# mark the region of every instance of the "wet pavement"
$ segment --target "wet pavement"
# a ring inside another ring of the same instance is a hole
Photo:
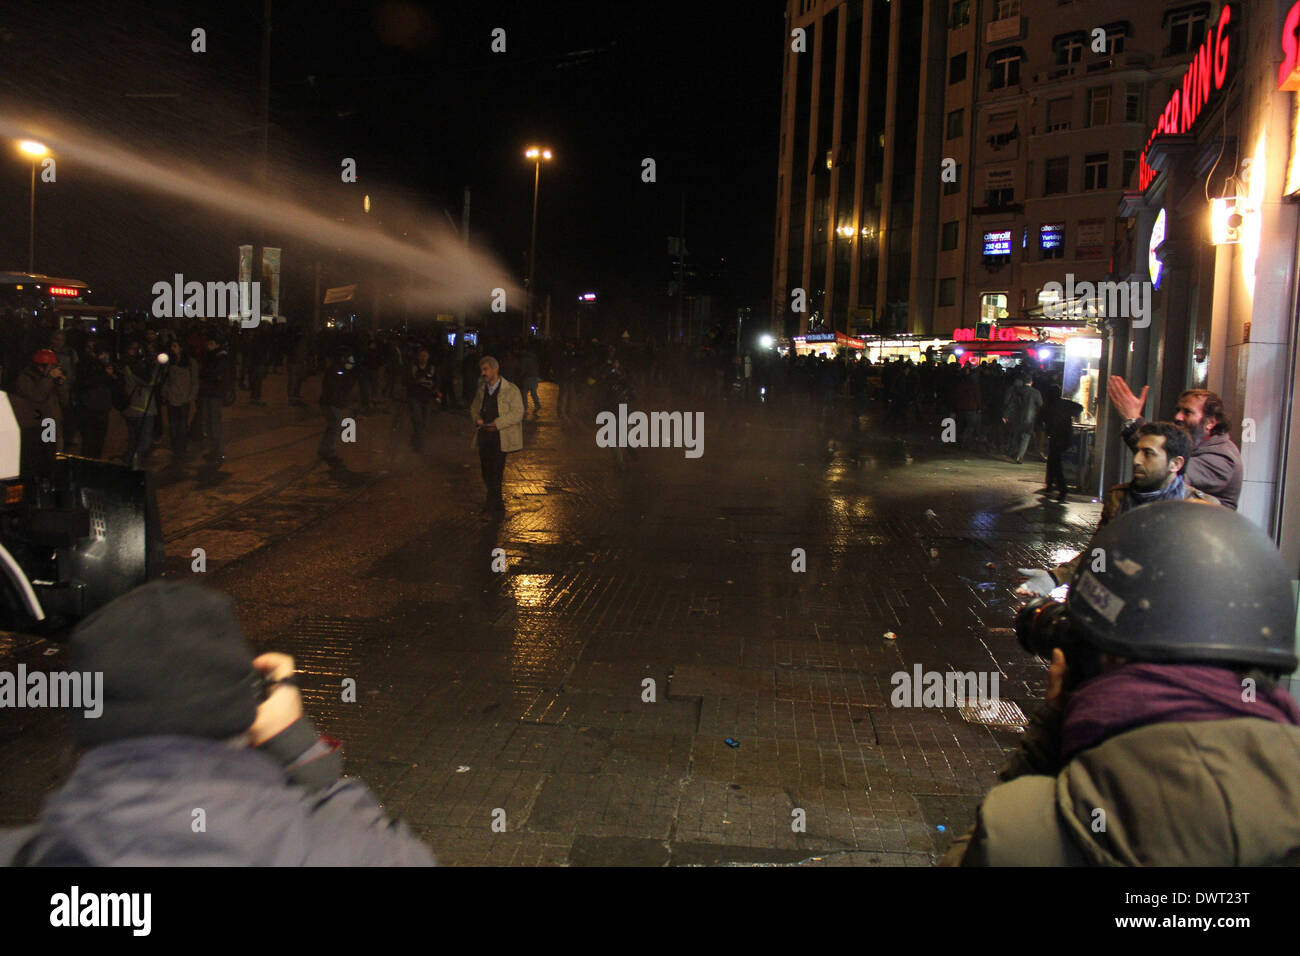
[[[166,470],[167,452],[159,453],[160,507],[168,540],[168,575],[194,577],[194,548],[204,549],[204,581],[235,596],[251,643],[296,656],[308,712],[347,748],[347,766],[425,838],[443,864],[931,865],[966,827],[1016,738],[1016,720],[1042,695],[1046,668],[1020,649],[1010,631],[1018,567],[1043,567],[1087,542],[1101,507],[1080,495],[1064,506],[1038,498],[1043,468],[964,453],[938,442],[939,423],[898,436],[852,438],[845,413],[823,428],[815,410],[752,408],[743,413],[648,389],[637,408],[705,411],[704,455],[690,460],[681,449],[640,449],[624,470],[594,441],[595,424],[561,424],[554,413],[555,387],[542,386],[543,412],[525,426],[525,453],[511,456],[506,478],[507,516],[498,523],[479,516],[483,491],[464,413],[435,415],[429,451],[417,456],[389,415],[359,417],[356,445],[341,445],[345,468],[332,470],[314,458],[320,427],[313,407],[236,408],[227,466]],[[0,710],[0,825],[28,821],[75,761],[58,713]],[[891,676],[924,671],[998,674],[1003,708],[893,707]],[[0,639],[0,663],[58,668],[66,652],[39,640]],[[344,701],[347,680],[356,681],[356,702]]]

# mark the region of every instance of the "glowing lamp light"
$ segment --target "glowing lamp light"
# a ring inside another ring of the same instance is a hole
[[[1038,357],[1041,362],[1046,362],[1050,360],[1052,356],[1051,350],[1047,348],[1038,349]]]
[[[762,348],[767,349],[771,348],[774,343],[773,337],[769,334],[765,334],[760,337],[760,344]]]
[[[597,297],[595,293],[590,292],[579,296],[579,301],[590,302],[596,301]]]
[[[47,155],[49,151],[47,147],[43,144],[32,140],[24,140],[19,142],[18,147],[20,151],[34,159],[43,157]]]
[[[953,350],[953,354],[957,356],[961,356],[965,354],[965,349],[958,347]]]

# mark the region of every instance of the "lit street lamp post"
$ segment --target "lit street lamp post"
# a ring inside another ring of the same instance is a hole
[[[29,207],[29,243],[28,274],[34,274],[34,210],[36,167],[37,161],[49,154],[48,148],[39,142],[24,140],[18,144],[21,151],[31,159],[31,181]]]
[[[529,337],[532,322],[534,291],[538,198],[540,175],[540,164],[542,160],[552,160],[552,150],[535,146],[527,149],[525,156],[535,162],[535,172],[531,234],[525,317],[524,322],[524,339]]]

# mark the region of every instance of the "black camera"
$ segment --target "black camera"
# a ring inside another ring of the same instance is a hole
[[[1065,656],[1067,668],[1065,687],[1070,690],[1101,672],[1100,655],[1094,647],[1080,637],[1069,621],[1065,604],[1044,596],[1033,600],[1019,610],[1015,624],[1015,632],[1020,645],[1028,652],[1050,663],[1053,649],[1060,648]]]

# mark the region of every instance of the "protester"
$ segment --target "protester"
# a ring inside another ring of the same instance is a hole
[[[1007,391],[1002,408],[1002,421],[1007,426],[1008,436],[1008,454],[1017,464],[1021,464],[1033,433],[1035,423],[1041,413],[1043,400],[1039,392],[1030,385],[1030,378],[1026,375],[1022,374],[1017,376],[1013,384]]]
[[[1216,499],[1200,491],[1184,480],[1183,471],[1191,451],[1191,438],[1181,426],[1167,422],[1145,423],[1139,430],[1133,464],[1133,477],[1131,482],[1114,485],[1105,496],[1099,524],[1099,529],[1118,516],[1136,507],[1164,500],[1183,500],[1217,506]],[[1090,545],[1071,561],[1050,571],[1020,569],[1029,579],[1016,590],[1019,594],[1044,595],[1070,580],[1081,562],[1094,560],[1093,549]]]
[[[341,347],[335,352],[333,365],[325,370],[322,382],[319,403],[325,426],[318,448],[318,456],[332,465],[341,465],[341,459],[336,452],[343,417],[357,379],[354,357],[346,347]]]
[[[432,410],[441,397],[437,383],[438,369],[431,363],[429,350],[423,346],[417,350],[415,362],[410,366],[406,390],[412,426],[411,442],[413,450],[421,453],[424,449],[424,435],[427,428]]]
[[[222,415],[224,406],[233,405],[235,393],[234,371],[229,352],[222,338],[216,330],[210,330],[205,339],[206,353],[199,371],[198,405],[200,421],[211,447],[206,457],[219,467],[225,460],[225,441]]]
[[[179,341],[174,339],[170,346],[169,354],[170,358],[162,388],[162,398],[166,411],[170,444],[174,460],[182,460],[186,455],[193,405],[199,394],[199,378],[197,365],[192,362]]]
[[[1174,420],[1188,429],[1193,439],[1193,450],[1187,465],[1187,478],[1199,489],[1214,496],[1226,507],[1236,511],[1241,492],[1244,476],[1240,450],[1229,436],[1230,424],[1224,403],[1216,393],[1202,389],[1184,391],[1179,397]],[[1135,396],[1123,378],[1113,374],[1108,381],[1108,397],[1123,422],[1122,436],[1131,449],[1135,447],[1136,435],[1143,422],[1142,412],[1150,386],[1144,387],[1140,396]]]
[[[1046,474],[1046,486],[1042,492],[1050,495],[1054,489],[1058,491],[1057,502],[1066,502],[1069,490],[1063,467],[1063,457],[1073,443],[1073,419],[1083,413],[1081,404],[1061,397],[1060,385],[1051,384],[1047,388],[1047,393],[1041,416],[1044,422],[1049,441]]]

